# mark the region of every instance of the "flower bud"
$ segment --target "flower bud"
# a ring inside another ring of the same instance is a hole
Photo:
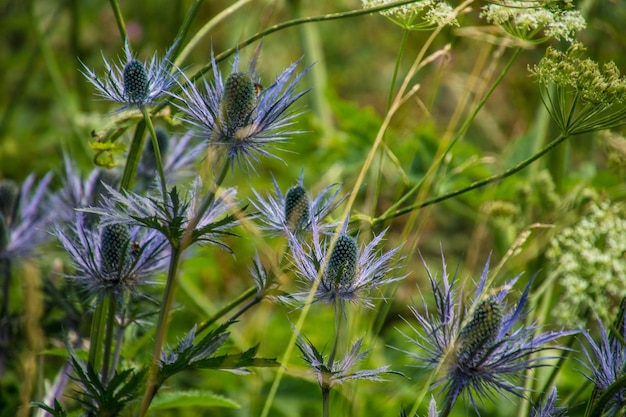
[[[112,224],[104,226],[101,236],[101,253],[102,257],[101,264],[102,269],[108,273],[113,274],[120,272],[124,268],[125,264],[131,260],[130,254],[131,250],[131,238],[129,230],[127,226],[122,224]]]
[[[148,76],[142,63],[136,60],[133,60],[124,67],[123,76],[124,94],[130,103],[143,103],[146,98],[148,91]]]
[[[310,202],[305,189],[301,186],[298,185],[289,189],[286,194],[285,201],[285,221],[289,230],[293,232],[304,229],[310,220]]]
[[[495,296],[490,296],[480,303],[473,312],[471,320],[462,328],[460,334],[461,346],[459,351],[461,355],[473,356],[474,354],[487,347],[495,340],[502,324],[503,318],[503,313],[502,308]]]
[[[237,72],[229,75],[225,82],[224,90],[220,105],[221,119],[230,134],[234,134],[239,129],[248,125],[251,115],[256,105],[256,92],[254,82],[250,75],[242,72]]]
[[[340,235],[330,257],[326,273],[326,282],[335,288],[345,288],[350,286],[354,280],[356,273],[358,257],[358,249],[356,240],[350,236],[346,235]]]

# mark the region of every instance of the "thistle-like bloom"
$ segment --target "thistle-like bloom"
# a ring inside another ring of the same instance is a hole
[[[553,387],[549,395],[545,399],[539,406],[533,408],[531,412],[530,417],[565,417],[566,413],[566,409],[555,405],[557,397],[556,387]]]
[[[532,279],[528,283],[516,307],[507,309],[504,299],[518,279],[519,275],[484,298],[489,262],[485,265],[473,299],[465,314],[461,314],[461,303],[455,289],[456,275],[450,281],[442,255],[443,271],[441,284],[437,283],[427,266],[426,267],[435,299],[436,311],[431,313],[424,302],[424,313],[419,312],[415,307],[410,307],[421,330],[406,321],[416,336],[403,335],[418,348],[418,352],[406,352],[424,366],[438,371],[443,374],[436,384],[444,386],[445,395],[442,416],[446,416],[460,395],[467,395],[476,410],[476,399],[493,399],[495,393],[510,393],[523,398],[523,386],[515,383],[515,378],[520,378],[530,369],[545,365],[543,361],[554,358],[537,354],[547,349],[560,348],[548,344],[558,338],[576,333],[564,331],[542,332],[536,325],[524,326],[524,307],[528,298]]]
[[[399,266],[391,261],[401,247],[395,248],[387,252],[383,252],[377,248],[382,241],[386,230],[377,235],[366,245],[359,248],[356,239],[347,233],[347,219],[327,259],[332,237],[325,237],[322,242],[319,228],[312,228],[312,246],[291,234],[289,236],[289,242],[296,273],[305,286],[309,290],[317,280],[321,277],[314,296],[314,301],[321,301],[339,303],[351,302],[360,303],[368,307],[373,307],[371,292],[387,284],[400,280],[405,277],[392,275]],[[309,296],[308,290],[294,296],[304,300]]]
[[[48,203],[48,188],[53,175],[49,173],[41,179],[34,192],[32,190],[35,185],[35,175],[28,176],[21,187],[9,180],[0,180],[0,259],[12,260],[32,256],[36,247],[50,239],[45,230],[49,219],[52,214],[52,208]],[[54,214],[58,214],[55,209]]]
[[[116,112],[124,111],[135,107],[139,108],[160,102],[176,82],[176,78],[169,73],[172,68],[171,55],[175,49],[176,43],[167,51],[165,56],[161,61],[155,53],[149,63],[140,63],[134,56],[127,41],[124,46],[124,57],[119,60],[119,64],[111,64],[103,57],[106,73],[102,79],[97,76],[95,72],[83,64],[84,72],[81,71],[88,81],[96,87],[98,95],[108,100],[114,101],[123,104]]]
[[[615,335],[609,335],[604,325],[600,322],[601,339],[599,343],[596,343],[588,332],[583,332],[590,345],[590,350],[584,348],[584,352],[587,360],[586,363],[589,373],[586,377],[593,383],[595,388],[594,393],[600,395],[608,390],[619,379],[623,377],[626,366],[626,349],[619,337],[615,337]],[[603,405],[605,413],[599,413],[599,415],[617,416],[619,411],[626,405],[626,388],[621,384],[614,391],[613,396],[608,399]],[[616,330],[623,336],[626,332],[626,322],[622,310],[618,316],[622,319],[617,321],[618,325]],[[591,402],[596,402],[598,398],[591,398]]]
[[[182,192],[174,186],[167,196],[167,204],[163,202],[162,197],[143,196],[135,193],[126,191],[120,192],[104,184],[109,196],[99,207],[90,207],[82,211],[101,215],[103,225],[120,223],[131,226],[135,225],[157,230],[172,243],[178,245],[181,241],[191,220],[199,216],[196,226],[191,233],[191,242],[212,243],[222,247],[228,249],[218,238],[229,234],[229,230],[237,223],[237,219],[231,214],[236,207],[236,188],[225,189],[204,212],[199,213],[202,184],[198,177],[192,188],[186,192]]]
[[[453,15],[453,8],[446,1],[438,0],[422,0],[411,3],[390,8],[381,12],[381,14],[397,25],[407,30],[422,30],[433,29],[441,25],[459,26],[457,19]],[[364,9],[387,5],[394,0],[362,0],[362,4]]]
[[[121,298],[125,291],[135,292],[138,285],[145,284],[147,279],[156,273],[164,270],[167,265],[167,242],[158,232],[136,226],[132,227],[120,223],[103,225],[102,227],[89,227],[86,223],[85,213],[77,212],[74,224],[64,227],[57,225],[54,232],[64,249],[69,255],[75,270],[73,274],[67,275],[68,278],[76,280],[90,296],[103,297],[106,293]]]
[[[500,26],[511,35],[522,40],[534,43],[541,43],[553,38],[572,42],[575,34],[586,27],[586,23],[580,11],[571,9],[574,7],[569,3],[560,1],[530,0],[502,0],[495,4],[490,4],[483,6],[481,16],[489,22]]]
[[[262,222],[261,229],[273,235],[286,235],[290,233],[297,236],[316,227],[323,232],[330,231],[337,226],[333,223],[322,223],[325,218],[342,202],[345,197],[338,198],[341,190],[341,185],[333,191],[335,184],[325,187],[312,201],[308,195],[303,183],[303,171],[296,186],[291,187],[284,195],[280,189],[273,176],[272,180],[276,195],[267,194],[267,198],[262,197],[260,193],[253,189],[256,199],[251,202],[258,213],[257,218]]]
[[[323,354],[316,349],[313,343],[298,333],[298,340],[296,344],[302,354],[302,358],[311,368],[314,372],[318,380],[320,387],[324,390],[329,390],[335,385],[341,384],[346,381],[359,379],[382,382],[386,380],[380,375],[391,372],[388,365],[371,370],[357,370],[355,369],[362,360],[369,354],[369,350],[361,352],[363,339],[362,338],[352,345],[350,350],[343,359],[338,360],[334,360],[332,364],[328,364]]]
[[[278,158],[266,149],[269,145],[285,141],[289,136],[300,132],[289,128],[297,114],[288,111],[289,107],[307,91],[296,92],[296,86],[309,68],[296,75],[297,62],[288,67],[269,87],[262,89],[255,73],[256,58],[252,60],[248,72],[239,72],[238,67],[239,59],[237,54],[234,60],[232,71],[224,80],[219,70],[214,56],[212,56],[212,65],[214,77],[213,85],[203,79],[203,87],[197,88],[187,77],[180,94],[175,96],[179,102],[174,104],[184,113],[184,120],[191,125],[199,136],[208,139],[209,145],[219,148],[218,155],[225,156],[231,161],[244,162],[251,166],[253,162],[258,161],[260,155]]]

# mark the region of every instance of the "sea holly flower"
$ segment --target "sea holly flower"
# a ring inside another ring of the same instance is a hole
[[[74,280],[85,290],[88,295],[100,298],[109,293],[121,299],[125,292],[137,293],[137,286],[148,283],[147,279],[156,273],[164,270],[167,265],[167,241],[156,231],[135,226],[131,227],[121,223],[104,224],[99,227],[88,227],[85,214],[77,211],[75,221],[72,225],[56,225],[54,233],[64,249],[68,254],[75,269],[74,274],[67,274],[68,278]]]
[[[546,397],[542,403],[537,406],[533,406],[530,417],[566,417],[566,409],[555,405],[557,397],[557,392],[556,387],[553,387],[550,392],[550,394]]]
[[[231,73],[224,79],[212,54],[212,64],[214,79],[212,85],[204,78],[201,87],[197,87],[186,77],[181,93],[175,96],[179,102],[174,104],[184,113],[183,119],[194,128],[196,134],[208,140],[209,145],[218,149],[218,155],[227,157],[231,161],[243,162],[251,166],[253,162],[257,162],[260,155],[279,158],[271,153],[266,148],[277,143],[285,141],[289,136],[301,132],[289,128],[298,114],[288,111],[292,104],[308,91],[296,92],[297,85],[309,68],[296,75],[298,61],[290,66],[269,87],[261,88],[256,71],[256,57],[252,61],[247,72],[239,71],[239,56],[235,56]]]
[[[34,190],[35,184],[35,176],[31,174],[26,179],[20,188],[15,182],[8,180],[0,180],[0,260],[12,260],[32,256],[37,246],[47,241],[49,237],[45,230],[49,219],[53,214],[53,208],[49,203],[48,188],[52,178],[52,173],[48,173],[40,181]],[[54,215],[59,214],[54,209]]]
[[[585,365],[589,372],[586,376],[594,385],[598,396],[591,399],[592,404],[601,407],[596,415],[616,416],[626,405],[626,388],[623,381],[617,382],[623,380],[626,367],[626,347],[623,343],[623,337],[626,332],[626,321],[622,310],[618,315],[615,326],[621,337],[609,334],[603,324],[599,322],[601,340],[597,343],[587,331],[583,333],[589,343],[590,349],[584,349],[586,360]],[[613,393],[602,405],[598,398],[608,390]]]
[[[307,289],[311,288],[317,280],[321,277],[314,296],[314,301],[321,301],[337,303],[353,302],[362,304],[368,307],[373,307],[371,291],[401,279],[405,276],[394,276],[398,265],[391,262],[401,247],[385,252],[378,249],[386,232],[384,231],[374,237],[367,245],[359,247],[356,239],[347,233],[347,219],[333,247],[331,248],[332,237],[325,237],[322,242],[319,228],[312,228],[312,245],[303,242],[292,234],[289,235],[289,244],[296,273]],[[294,295],[302,300],[306,299],[309,294],[308,290]]]
[[[454,8],[445,1],[439,0],[422,0],[407,4],[390,8],[382,11],[380,13],[394,23],[406,30],[424,30],[433,29],[441,25],[460,26],[457,20],[453,15]],[[394,2],[396,0],[362,0],[362,4],[365,9],[381,6]]]
[[[491,3],[482,7],[482,11],[480,17],[485,18],[487,22],[495,24],[514,37],[531,43],[541,43],[553,38],[572,42],[575,34],[586,28],[586,23],[580,11],[574,10],[572,4],[563,1],[541,0],[502,0],[495,3]]]
[[[417,321],[418,327],[405,320],[416,336],[403,335],[418,348],[418,352],[406,352],[426,367],[442,373],[435,385],[442,385],[445,393],[441,416],[446,417],[459,396],[467,395],[475,408],[477,399],[493,399],[495,393],[511,393],[522,398],[524,394],[523,384],[515,383],[530,369],[543,366],[545,361],[554,357],[539,354],[545,350],[562,348],[549,345],[553,340],[575,333],[566,331],[543,332],[535,325],[525,325],[524,309],[533,279],[527,284],[517,305],[509,309],[504,300],[521,275],[516,276],[501,288],[491,290],[488,296],[484,296],[488,273],[489,261],[485,265],[473,299],[465,314],[461,314],[461,302],[455,288],[456,276],[449,278],[442,255],[443,269],[441,283],[437,282],[430,270],[426,267],[435,300],[436,310],[432,313],[424,303],[424,313],[413,307],[409,307]]]
[[[304,186],[303,173],[301,173],[297,183],[283,194],[274,177],[272,176],[275,194],[269,194],[264,198],[260,193],[253,189],[256,199],[251,202],[258,213],[257,218],[263,223],[259,228],[273,235],[286,235],[291,234],[298,236],[307,231],[316,228],[324,233],[330,231],[336,227],[336,223],[323,223],[324,219],[342,202],[345,197],[338,198],[342,186],[337,186],[333,192],[334,184],[326,187],[311,200]]]
[[[81,211],[99,215],[103,224],[111,224],[120,223],[132,226],[140,226],[157,230],[172,244],[178,246],[181,242],[191,219],[198,217],[195,227],[191,234],[191,240],[189,244],[195,242],[216,244],[228,250],[227,246],[220,242],[218,238],[232,233],[228,231],[238,223],[235,216],[231,214],[236,208],[236,188],[225,189],[204,212],[199,213],[202,186],[202,182],[198,177],[189,191],[183,191],[178,187],[174,187],[168,193],[166,202],[160,197],[144,196],[128,191],[118,191],[104,184],[104,186],[110,196],[102,202],[101,207],[89,207]]]
[[[302,359],[308,364],[315,374],[322,390],[329,390],[335,385],[341,384],[347,381],[360,379],[381,382],[386,380],[382,376],[383,374],[394,373],[389,370],[389,365],[370,370],[359,370],[355,369],[359,364],[369,353],[369,351],[361,351],[362,347],[363,337],[354,343],[348,353],[341,359],[336,359],[330,364],[321,352],[316,349],[312,342],[301,335],[297,333],[298,339],[296,345],[302,354]]]
[[[176,84],[176,77],[170,75],[172,54],[175,48],[176,43],[167,51],[164,58],[160,60],[155,52],[150,62],[143,63],[136,59],[127,40],[124,45],[124,57],[119,60],[119,64],[111,64],[103,57],[106,73],[105,77],[99,78],[95,72],[83,64],[84,73],[81,71],[88,81],[96,87],[98,95],[105,99],[117,102],[123,105],[116,112],[147,106],[158,103],[164,99],[169,91]]]

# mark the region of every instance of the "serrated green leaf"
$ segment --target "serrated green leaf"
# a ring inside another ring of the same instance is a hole
[[[151,411],[177,408],[196,407],[201,407],[205,408],[212,407],[231,408],[236,409],[241,408],[239,404],[232,400],[223,396],[214,393],[210,391],[178,391],[174,392],[164,392],[157,395],[149,407]]]

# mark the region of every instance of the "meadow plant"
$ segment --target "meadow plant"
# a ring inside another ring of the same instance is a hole
[[[624,136],[626,84],[618,62],[600,63],[618,41],[617,22],[593,2],[549,0],[448,2],[436,0],[366,1],[356,4],[237,1],[215,14],[218,5],[192,1],[185,15],[154,7],[150,19],[115,0],[99,22],[114,18],[118,32],[78,24],[81,6],[74,1],[67,13],[51,13],[37,2],[28,11],[28,26],[38,43],[27,66],[48,71],[22,71],[0,123],[7,145],[0,141],[0,416],[254,416],[618,417],[626,410],[626,347],[622,174],[608,169],[594,142]],[[174,38],[164,55],[142,60],[143,51]],[[441,274],[415,266],[432,256],[441,256]],[[55,31],[60,21],[72,23],[66,50]],[[101,69],[91,68],[89,50],[103,47]],[[37,133],[16,145],[29,124],[11,121],[32,119]],[[86,85],[109,104],[87,102]],[[55,94],[30,100],[45,85],[54,85]],[[454,275],[447,272],[446,259],[460,259]],[[37,102],[53,109],[43,120]],[[123,51],[117,62],[109,58],[109,49]],[[624,145],[615,139],[609,144],[615,153]],[[83,84],[68,81],[77,73]],[[478,280],[471,279],[484,261]],[[60,51],[72,51],[67,61]]]

